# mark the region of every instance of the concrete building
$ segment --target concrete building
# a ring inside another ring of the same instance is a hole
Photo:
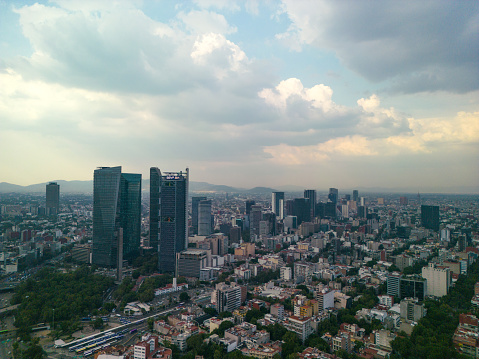
[[[241,305],[242,291],[241,287],[235,283],[228,285],[224,283],[220,283],[216,285],[216,309],[218,313],[226,311],[233,312],[237,307],[238,309]]]
[[[288,281],[292,280],[293,279],[293,275],[292,268],[290,267],[285,266],[280,268],[280,276],[281,280]]]
[[[401,300],[400,305],[400,317],[407,320],[416,322],[420,319],[425,316],[426,312],[423,304],[419,304],[418,301],[411,298]]]
[[[177,254],[177,275],[180,276],[200,278],[201,270],[208,266],[208,256],[206,250],[188,249]]]
[[[442,266],[437,266],[433,263],[429,263],[427,267],[422,267],[422,277],[427,280],[427,294],[437,297],[441,297],[448,294],[451,281],[451,276],[450,269]]]
[[[303,317],[291,316],[286,319],[284,323],[284,327],[288,330],[293,332],[297,334],[300,340],[304,343],[307,338],[313,333],[311,322],[311,317]]]

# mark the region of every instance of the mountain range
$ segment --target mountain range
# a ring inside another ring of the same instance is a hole
[[[218,185],[205,182],[201,182],[189,181],[189,191],[192,192],[245,193],[256,194],[267,194],[275,191],[294,192],[302,192],[306,187],[291,185],[279,186],[275,189],[267,187],[256,187],[249,189],[235,187],[224,185]],[[451,187],[430,188],[432,189],[420,188],[413,190],[406,188],[365,187],[360,187],[354,188],[363,193],[373,193],[380,194],[393,193],[412,194],[420,192],[421,194],[432,193],[457,194],[479,194],[479,186],[449,186]],[[83,181],[75,181],[55,180],[60,186],[61,193],[93,193],[93,180]],[[0,182],[0,193],[45,193],[45,187],[48,182],[41,183],[24,186],[4,182]],[[145,178],[142,182],[142,187],[144,191],[149,192],[150,180]],[[347,193],[352,192],[352,189],[340,189],[340,193]],[[325,188],[322,192],[328,192]]]

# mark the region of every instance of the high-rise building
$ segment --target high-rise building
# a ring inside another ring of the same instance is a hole
[[[136,174],[124,173],[121,175],[120,192],[121,196],[120,207],[120,218],[121,228],[123,228],[123,258],[128,260],[139,254],[141,231],[141,188],[142,178],[141,174]]]
[[[250,230],[251,234],[259,235],[260,233],[260,223],[262,219],[262,207],[259,205],[252,205],[251,207],[249,217],[250,215]]]
[[[309,199],[305,198],[295,198],[293,201],[293,211],[292,215],[297,217],[297,224],[299,225],[303,222],[310,222],[311,220],[311,208]]]
[[[196,197],[192,197],[192,234],[198,234],[198,208],[200,201],[207,200],[207,197],[203,196],[194,196]]]
[[[211,208],[212,204],[211,200],[201,200],[198,204],[198,235],[203,236],[209,236],[212,232],[212,217]]]
[[[338,201],[339,196],[339,192],[337,188],[329,188],[329,193],[328,198],[331,202],[336,204]]]
[[[399,201],[401,206],[409,205],[408,204],[408,198],[404,196],[400,196]]]
[[[121,166],[116,167],[100,167],[94,171],[93,216],[93,232],[92,263],[102,266],[113,267],[118,266],[118,260],[122,258],[129,258],[139,251],[140,241],[141,207],[141,174],[121,174]]]
[[[283,208],[284,200],[284,192],[273,192],[272,195],[272,212],[277,216],[281,218],[281,219],[284,218]]]
[[[151,179],[150,182],[150,196],[153,193],[158,202],[154,204],[154,212],[150,207],[150,224],[152,219],[157,223],[159,236],[158,253],[159,273],[174,273],[176,268],[176,255],[187,248],[188,235],[187,231],[188,221],[188,210],[187,212],[189,168],[184,172],[166,172],[162,173],[158,168],[151,168],[150,175],[153,171],[158,180],[153,188]]]
[[[60,207],[59,206],[59,202],[60,186],[55,182],[51,182],[46,185],[46,214],[49,215],[57,215],[59,212]]]
[[[428,266],[422,268],[422,277],[427,280],[427,295],[429,295],[437,297],[441,297],[448,294],[451,283],[451,278],[450,269],[446,267],[441,266],[437,266],[433,263],[429,263]]]
[[[359,194],[358,190],[353,190],[353,201],[358,202],[359,200]]]
[[[304,198],[305,198],[309,199],[310,207],[311,215],[310,213],[311,218],[317,217],[316,216],[316,191],[314,190],[304,190]]]
[[[438,206],[421,205],[421,222],[423,227],[436,231],[436,232],[439,231],[439,206]]]
[[[245,205],[245,211],[246,215],[250,216],[251,207],[256,204],[254,200],[246,200]]]

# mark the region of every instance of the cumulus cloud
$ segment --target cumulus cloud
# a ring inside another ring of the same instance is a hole
[[[199,11],[193,10],[187,13],[183,12],[178,13],[177,17],[185,24],[190,31],[196,34],[213,33],[224,34],[228,34],[232,33],[237,32],[237,28],[229,25],[227,21],[223,15],[217,13],[204,10]]]
[[[393,91],[411,93],[415,92],[444,90],[460,93],[479,89],[479,44],[476,40],[479,36],[479,2],[422,1],[407,5],[396,1],[375,1],[369,2],[343,1],[336,2],[326,1],[315,1],[314,6],[309,2],[290,0],[283,0],[283,9],[291,21],[288,31],[277,35],[277,38],[298,51],[306,44],[333,51],[346,66],[374,82],[390,80],[389,89]]]

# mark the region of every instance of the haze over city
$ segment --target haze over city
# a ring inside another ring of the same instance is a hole
[[[24,185],[55,180],[91,180],[95,167],[121,165],[127,172],[147,174],[152,165],[171,172],[190,167],[191,180],[241,187],[294,185],[317,188],[399,188],[413,192],[478,192],[479,134],[479,3],[475,1],[427,1],[417,2],[375,1],[308,2],[304,1],[204,1],[182,2],[138,1],[59,1],[0,1],[0,23],[0,181]]]

